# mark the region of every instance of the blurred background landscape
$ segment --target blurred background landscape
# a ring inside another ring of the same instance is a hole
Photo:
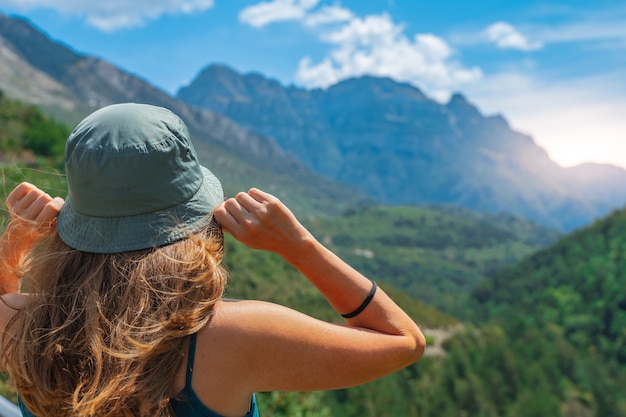
[[[346,390],[309,393],[266,393],[259,396],[262,416],[599,417],[626,416],[626,140],[626,7],[618,2],[508,5],[485,1],[453,9],[407,1],[327,2],[317,0],[142,2],[91,6],[69,0],[54,2],[0,1],[0,157],[3,198],[22,180],[32,181],[54,195],[66,196],[62,154],[71,127],[91,111],[108,104],[130,101],[165,106],[181,116],[187,124],[202,162],[222,180],[227,196],[254,186],[272,193],[285,201],[318,238],[356,268],[375,279],[424,328],[430,347],[419,363],[379,381]],[[275,255],[249,250],[228,238],[226,261],[233,275],[227,296],[272,300],[327,320],[339,321],[339,317],[304,279]],[[1,393],[14,400],[8,383]]]

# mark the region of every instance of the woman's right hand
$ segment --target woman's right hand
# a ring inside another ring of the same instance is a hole
[[[27,239],[32,241],[36,241],[51,234],[55,231],[56,219],[64,203],[63,199],[59,197],[52,198],[51,196],[34,185],[27,182],[22,182],[9,194],[6,200],[6,204],[11,217],[11,225],[6,229],[14,233],[15,237],[22,240]]]
[[[11,219],[0,239],[0,257],[3,267],[0,272],[0,294],[19,292],[19,278],[15,275],[15,270],[23,256],[29,251],[40,241],[56,231],[56,219],[64,203],[63,199],[58,197],[53,198],[49,195],[34,185],[23,181],[7,196],[6,203]]]
[[[296,218],[294,214],[276,197],[253,187],[246,193],[240,192],[234,198],[230,198],[215,209],[214,216],[225,231],[246,245],[251,248],[274,252],[288,258],[290,254],[294,255],[299,250],[299,246],[304,245],[312,236]]]

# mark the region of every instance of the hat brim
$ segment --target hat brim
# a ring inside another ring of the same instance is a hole
[[[170,207],[159,211],[125,217],[95,217],[82,214],[76,211],[73,207],[69,195],[59,214],[57,221],[57,230],[61,239],[72,248],[86,252],[99,253],[115,253],[145,249],[161,246],[174,242],[202,229],[211,221],[211,215],[216,206],[223,201],[224,195],[220,182],[209,170],[201,166],[203,177],[202,185],[189,200],[174,204]]]

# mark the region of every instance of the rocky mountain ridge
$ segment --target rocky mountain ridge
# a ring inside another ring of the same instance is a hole
[[[502,115],[486,116],[461,94],[454,94],[447,103],[441,104],[423,94],[417,87],[385,78],[367,76],[343,81],[326,89],[307,90],[282,84],[256,73],[240,74],[224,65],[210,65],[201,71],[191,84],[180,89],[176,96],[190,104],[220,113],[248,128],[274,138],[286,151],[291,152],[315,172],[356,187],[373,197],[390,204],[436,203],[457,205],[479,211],[515,213],[549,226],[569,230],[580,227],[626,203],[626,171],[620,168],[594,164],[573,168],[561,168],[527,135],[512,130]]]

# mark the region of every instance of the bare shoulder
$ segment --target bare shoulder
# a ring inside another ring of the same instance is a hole
[[[291,310],[281,306],[267,302],[251,300],[238,300],[224,299],[217,304],[212,321],[199,334],[199,347],[214,350],[222,350],[236,355],[236,352],[247,349],[248,342],[252,341],[257,336],[266,332],[268,321],[275,323],[282,316],[291,314]]]
[[[215,311],[215,316],[209,328],[222,331],[227,330],[237,331],[241,327],[247,327],[248,321],[257,322],[256,318],[260,316],[273,315],[291,314],[296,312],[286,307],[269,302],[254,300],[246,300],[224,299],[218,305]]]
[[[240,343],[266,337],[276,338],[278,333],[288,332],[290,325],[312,325],[316,324],[334,327],[334,325],[322,322],[314,318],[287,307],[269,302],[253,300],[231,300],[227,299],[220,302],[216,308],[214,318],[204,331],[211,334],[212,343],[233,343],[241,346]],[[232,349],[236,347],[228,346]]]
[[[300,325],[308,320],[316,320],[283,306],[267,302],[251,300],[232,300],[226,299],[219,302],[215,309],[213,318],[207,326],[198,333],[196,350],[199,354],[200,361],[199,366],[207,368],[207,375],[218,375],[221,371],[232,382],[238,381],[236,386],[240,386],[249,373],[254,361],[258,359],[258,355],[272,342],[289,339],[293,325],[287,324],[296,316],[300,318],[296,320]]]

